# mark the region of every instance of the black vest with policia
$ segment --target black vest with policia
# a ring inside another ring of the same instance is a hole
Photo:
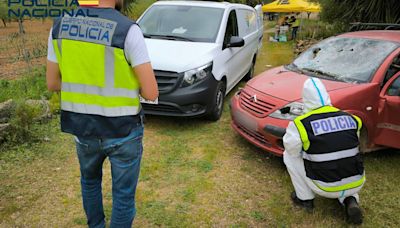
[[[356,116],[351,115],[336,108],[331,106],[323,106],[304,115],[297,117],[294,122],[299,132],[303,145],[303,151],[302,153],[307,177],[311,179],[321,190],[328,192],[336,192],[359,187],[364,183],[365,179],[363,163],[359,153],[359,145],[358,132],[360,131],[362,124],[361,120]]]

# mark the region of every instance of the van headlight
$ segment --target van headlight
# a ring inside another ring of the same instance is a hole
[[[297,117],[304,114],[304,104],[300,102],[293,102],[289,104],[280,109],[277,110],[271,114],[270,113],[270,117],[276,118],[278,119],[293,120]]]
[[[184,76],[182,84],[181,88],[182,87],[186,87],[194,84],[195,83],[204,79],[208,76],[211,75],[212,67],[212,62],[197,68],[184,72]]]

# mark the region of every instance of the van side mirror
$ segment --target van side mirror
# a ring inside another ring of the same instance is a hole
[[[240,47],[244,46],[245,43],[243,38],[236,36],[232,36],[230,39],[229,43],[225,44],[225,48]]]

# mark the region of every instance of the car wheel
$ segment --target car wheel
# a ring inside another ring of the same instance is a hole
[[[221,80],[222,81],[219,81],[217,85],[215,95],[212,104],[210,105],[211,109],[207,117],[207,119],[214,121],[215,121],[219,120],[222,114],[223,110],[226,89],[225,82]]]
[[[252,62],[252,64],[249,70],[246,75],[245,75],[243,79],[244,81],[248,81],[252,79],[254,76],[254,71],[256,58],[255,56]]]

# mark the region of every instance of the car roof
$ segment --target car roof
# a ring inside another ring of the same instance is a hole
[[[380,40],[390,41],[400,43],[400,31],[392,30],[369,30],[365,31],[361,31],[346,33],[340,35],[337,37],[351,37],[362,38]]]
[[[252,7],[245,5],[241,4],[237,4],[226,2],[222,2],[202,1],[158,1],[153,4],[154,5],[176,5],[195,6],[199,6],[217,8],[221,8],[225,9],[229,8],[233,6],[240,8],[244,8],[253,9]]]

